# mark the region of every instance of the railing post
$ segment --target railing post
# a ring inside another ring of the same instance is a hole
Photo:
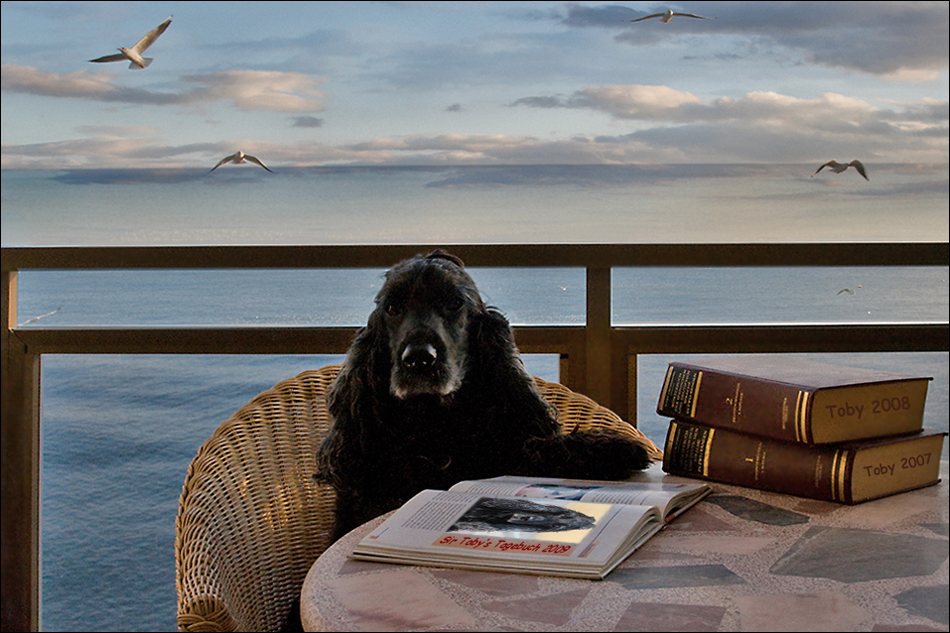
[[[2,457],[0,464],[0,485],[3,491],[3,511],[0,517],[2,549],[2,631],[37,631],[39,627],[39,362],[11,332],[17,318],[17,270],[3,270],[2,275],[2,356],[0,360],[0,381],[2,387]]]
[[[585,383],[582,391],[589,397],[605,407],[611,406],[611,268],[589,267],[586,270],[586,340]]]
[[[633,427],[638,427],[638,371],[639,355],[633,351],[621,346],[622,356],[619,361],[625,364],[625,379],[619,387],[620,391],[614,395],[618,400],[618,408],[614,410],[622,415],[622,411],[626,410],[626,419]]]
[[[574,377],[570,370],[571,366],[570,355],[562,353],[559,356],[559,365],[558,382],[566,386],[572,384]]]

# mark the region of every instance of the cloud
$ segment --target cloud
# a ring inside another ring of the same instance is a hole
[[[851,69],[895,79],[919,80],[936,78],[941,70],[947,68],[950,49],[947,26],[950,15],[950,5],[945,2],[876,2],[863,4],[863,11],[850,11],[848,6],[840,7],[833,3],[821,4],[818,9],[827,22],[814,24],[796,31],[778,32],[774,39],[780,44],[803,51],[810,61],[821,65]]]
[[[568,100],[568,107],[577,108],[591,108],[605,111],[618,118],[631,119],[644,119],[664,118],[670,113],[689,105],[701,104],[701,98],[688,92],[679,91],[666,86],[634,85],[606,85],[584,88]]]
[[[148,183],[153,184],[179,184],[203,179],[207,174],[206,170],[198,170],[186,168],[124,169],[98,169],[68,169],[56,172],[50,179],[64,184],[77,185],[99,184],[104,185],[123,185]]]
[[[468,152],[480,152],[486,149],[517,146],[529,141],[532,137],[501,134],[492,135],[476,134],[441,134],[437,135],[417,135],[402,137],[386,137],[348,146],[352,149],[364,150],[368,149],[394,151],[421,151],[462,150]]]
[[[470,134],[448,134],[428,135],[421,134],[401,137],[381,137],[345,147],[349,151],[373,154],[387,164],[410,165],[513,165],[548,164],[584,165],[650,162],[678,161],[683,156],[675,152],[657,152],[634,139],[592,139],[584,137],[556,140],[548,140],[530,136]]]
[[[2,167],[8,169],[64,169],[88,167],[123,168],[175,168],[190,165],[202,169],[237,147],[266,158],[269,165],[335,165],[452,166],[557,165],[576,166],[598,165],[719,164],[725,169],[750,169],[749,164],[758,163],[763,170],[768,164],[817,163],[832,158],[847,160],[858,157],[871,166],[885,162],[926,163],[947,163],[947,122],[932,127],[921,119],[916,122],[918,129],[905,120],[899,127],[886,120],[897,112],[880,113],[876,124],[869,123],[833,133],[764,121],[744,120],[740,118],[673,125],[654,125],[633,132],[611,136],[580,136],[550,140],[527,135],[443,134],[376,137],[363,142],[337,146],[314,142],[286,144],[250,139],[232,139],[219,142],[171,146],[154,137],[122,138],[114,135],[51,143],[2,147]],[[557,179],[563,182],[570,167],[563,169]],[[461,181],[444,183],[461,185]]]
[[[402,137],[380,137],[340,147],[311,141],[286,144],[250,139],[232,139],[215,143],[164,145],[155,137],[124,139],[116,136],[19,146],[4,143],[0,157],[4,169],[150,168],[157,169],[190,167],[202,170],[237,147],[265,158],[269,165],[290,166],[377,165],[431,167],[478,165],[487,167],[511,165],[562,165],[547,175],[554,182],[569,182],[572,169],[596,165],[639,166],[709,163],[731,172],[776,169],[775,165],[791,163],[817,164],[832,157],[844,160],[859,157],[874,171],[881,162],[938,163],[947,163],[947,135],[921,135],[912,131],[887,137],[869,135],[860,131],[852,135],[802,134],[783,126],[751,125],[737,120],[686,125],[654,126],[627,134],[550,140],[529,136],[466,134],[413,135]],[[443,182],[445,186],[466,184],[460,180]],[[490,180],[503,179],[496,170]],[[578,183],[587,179],[578,173]]]
[[[509,106],[525,106],[550,109],[555,108],[592,109],[606,112],[619,119],[668,120],[676,115],[677,110],[689,104],[697,105],[701,103],[701,98],[691,93],[677,90],[661,85],[614,85],[592,86],[582,89],[567,97],[561,95],[524,97],[513,102]]]
[[[525,105],[531,107],[555,109],[553,108],[570,107],[569,103],[561,96],[556,95],[554,96],[541,96],[525,97],[517,100],[508,105],[512,106]]]
[[[770,121],[793,120],[798,123],[808,121],[813,125],[823,127],[834,124],[837,119],[851,123],[867,119],[880,111],[863,101],[830,92],[814,99],[803,99],[768,91],[751,92],[740,98],[722,97],[706,102],[693,93],[677,90],[667,86],[630,84],[589,86],[570,95],[534,96],[518,99],[509,105],[548,108],[590,109],[607,113],[617,119],[653,122],[692,123],[733,120],[756,121]],[[918,108],[929,120],[937,120],[940,104],[934,103],[921,104]]]
[[[635,129],[631,132],[593,137],[582,135],[552,140],[523,135],[443,134],[380,137],[347,146],[346,150],[370,153],[391,164],[567,164],[748,163],[752,162],[779,163],[859,158],[866,161],[945,163],[948,158],[948,103],[929,99],[884,109],[834,92],[807,99],[766,91],[751,92],[739,98],[726,97],[704,100],[693,94],[663,86],[607,85],[587,87],[570,95],[536,96],[517,100],[511,106],[587,109],[606,113],[618,121],[631,121]]]
[[[650,165],[528,165],[513,169],[508,166],[490,166],[474,169],[447,169],[444,175],[426,185],[432,188],[469,187],[474,186],[565,185],[589,187],[627,186],[637,184],[654,184],[658,182],[702,178],[733,178],[751,175],[762,176],[774,175],[787,170],[787,166],[709,165],[669,165],[661,167]]]
[[[301,73],[247,70],[235,70],[206,74],[192,74],[181,77],[184,81],[202,86],[181,94],[187,102],[199,103],[231,101],[241,110],[266,110],[280,112],[305,112],[320,111],[324,109],[323,94],[316,86],[322,81]]]
[[[935,78],[947,67],[950,50],[947,26],[950,8],[947,2],[865,2],[857,12],[852,4],[828,2],[684,2],[678,8],[717,18],[713,20],[675,20],[667,26],[653,21],[633,24],[629,21],[650,13],[616,5],[595,6],[574,4],[566,5],[566,13],[556,17],[560,23],[571,28],[599,28],[617,31],[616,41],[633,46],[653,45],[662,40],[690,35],[725,35],[746,37],[749,43],[758,47],[767,44],[796,51],[809,63],[864,72],[893,79],[916,81]]]
[[[77,127],[76,131],[81,134],[87,136],[109,136],[130,138],[148,136],[160,136],[164,131],[160,128],[154,126],[140,125],[86,125]]]
[[[222,157],[233,153],[237,147],[250,154],[259,156],[270,166],[294,165],[298,166],[354,163],[372,165],[392,161],[394,155],[386,150],[339,147],[311,141],[283,144],[251,138],[226,139],[211,143],[165,144],[161,137],[124,138],[108,133],[86,138],[63,141],[18,145],[4,142],[0,148],[0,169],[42,169],[46,170],[95,169],[199,169],[204,173]]]
[[[61,75],[43,71],[32,67],[3,64],[0,68],[0,87],[1,91],[51,97],[70,98],[99,99],[118,90],[111,82],[116,78],[112,74],[101,72],[78,71]]]
[[[52,73],[31,67],[5,64],[0,69],[0,88],[6,92],[61,98],[83,99],[111,103],[164,106],[194,106],[229,101],[242,110],[261,110],[281,112],[311,112],[324,110],[324,95],[317,87],[323,80],[299,73],[245,70],[185,75],[181,80],[197,87],[179,92],[158,92],[137,88],[119,87],[113,84],[117,76],[108,72],[77,71],[65,74]]]
[[[325,121],[321,118],[310,116],[298,116],[294,118],[293,127],[308,128],[315,128],[322,127]]]
[[[567,16],[557,16],[562,23],[571,27],[587,27],[620,28],[624,26],[632,20],[650,14],[646,12],[641,12],[625,6],[615,5],[606,5],[594,6],[574,4],[567,4]]]
[[[196,154],[218,155],[224,149],[220,144],[206,143],[171,146],[162,144],[157,137],[143,138],[125,138],[112,134],[72,140],[22,145],[3,143],[0,165],[8,169],[65,169],[91,167],[154,168],[172,165],[179,166],[181,157]]]
[[[922,135],[940,135],[947,127],[950,110],[947,103],[930,99],[892,109],[877,108],[861,100],[834,93],[827,93],[812,99],[805,99],[768,91],[753,91],[739,98],[723,97],[705,101],[694,94],[662,86],[626,85],[589,86],[569,96],[536,96],[523,98],[513,102],[511,106],[579,108],[602,111],[617,119],[683,125],[693,125],[730,122],[745,126],[783,127],[801,134],[821,133],[898,135],[912,131]]]
[[[690,163],[778,163],[860,159],[867,162],[897,162],[942,163],[948,161],[949,102],[929,99],[880,107],[859,99],[831,92],[812,98],[802,98],[771,91],[753,91],[744,95],[707,98],[663,85],[606,84],[588,86],[571,94],[536,95],[518,99],[509,105],[524,108],[566,108],[607,114],[622,131],[614,134],[539,137],[521,134],[466,134],[426,133],[398,136],[382,135],[335,146],[313,142],[279,143],[248,139],[196,145],[164,146],[159,132],[147,126],[88,126],[77,129],[90,138],[55,143],[3,146],[2,165],[6,168],[126,167],[131,164],[143,167],[201,166],[239,149],[264,157],[268,164],[301,165],[365,164],[370,165],[494,165],[563,164],[568,165]],[[202,75],[203,84],[191,98],[208,102],[230,100],[253,108],[275,91],[286,94],[313,87],[283,73],[255,73],[250,76],[243,72]],[[101,77],[80,73],[46,82],[49,73],[25,72],[20,66],[4,73],[4,89],[18,89],[89,92],[89,85],[99,86]],[[295,127],[317,127],[323,119],[303,114],[292,118]]]

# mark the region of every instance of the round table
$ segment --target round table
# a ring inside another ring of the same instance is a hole
[[[662,530],[602,581],[394,565],[350,560],[348,555],[359,540],[383,520],[383,516],[360,527],[332,545],[312,566],[301,591],[301,613],[304,630],[488,630],[653,631],[900,630],[948,630],[948,505],[947,462],[943,460],[939,485],[853,506],[847,506],[714,483],[714,493]],[[683,481],[654,467],[639,477],[649,480]]]

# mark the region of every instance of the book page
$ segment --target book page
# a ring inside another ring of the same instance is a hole
[[[491,495],[503,495],[542,499],[564,499],[600,503],[655,506],[665,521],[675,517],[711,491],[709,485],[692,483],[634,482],[609,482],[551,478],[540,478],[504,476],[484,480],[462,481],[449,490]]]

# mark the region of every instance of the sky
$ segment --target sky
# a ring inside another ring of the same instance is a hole
[[[13,169],[203,168],[240,149],[275,167],[327,165],[522,165],[822,163],[829,159],[870,163],[945,164],[948,160],[948,41],[950,2],[929,2],[276,2],[2,2],[2,111],[0,168]],[[88,61],[132,45],[171,14],[172,24],[145,53],[155,61],[146,69],[129,70],[127,63],[96,64]],[[668,8],[710,18],[631,21]]]

